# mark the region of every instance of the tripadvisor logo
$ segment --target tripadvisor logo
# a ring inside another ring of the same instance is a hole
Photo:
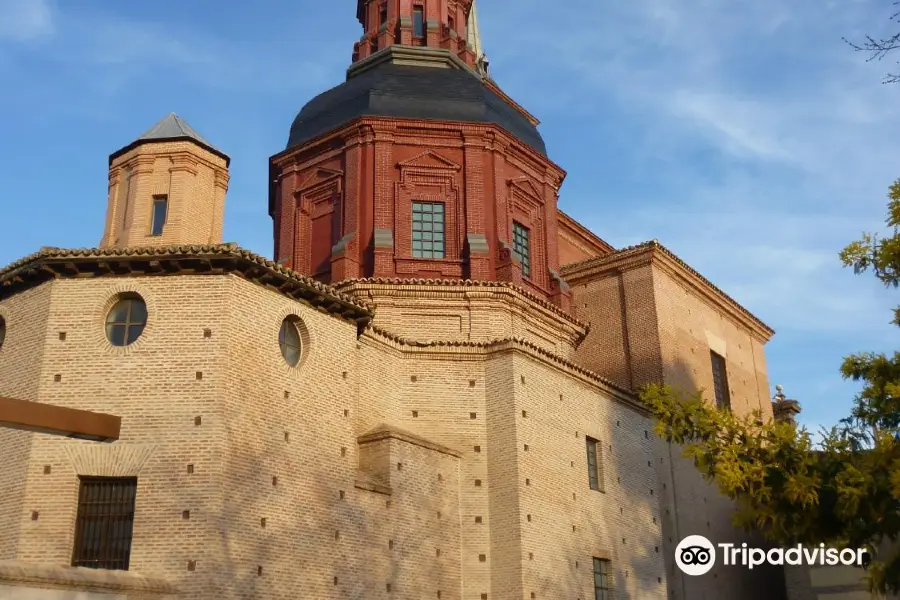
[[[705,536],[691,535],[683,539],[676,548],[675,553],[676,565],[687,575],[696,576],[705,574],[713,568],[716,558],[716,551],[712,543]]]
[[[817,547],[807,548],[800,545],[788,548],[775,548],[767,550],[749,547],[745,542],[739,546],[732,543],[718,543],[718,552],[724,566],[743,566],[749,569],[763,565],[785,565],[834,566],[838,565],[864,567],[871,561],[867,550],[847,548],[843,549],[827,548],[822,543]],[[675,549],[675,560],[677,565],[686,575],[697,576],[705,574],[715,566],[717,554],[716,546],[702,535],[692,535],[683,539]]]

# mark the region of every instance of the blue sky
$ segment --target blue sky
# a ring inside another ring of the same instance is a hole
[[[894,351],[898,340],[888,312],[900,296],[841,267],[836,252],[862,232],[883,227],[887,186],[900,175],[900,87],[879,84],[894,62],[868,63],[840,39],[889,32],[890,0],[635,0],[624,2],[520,0],[482,1],[479,8],[484,43],[496,82],[539,118],[551,158],[569,172],[561,193],[561,207],[617,247],[657,238],[778,331],[766,351],[772,384],[780,383],[804,405],[801,421],[813,429],[846,415],[856,386],[839,379],[841,356],[858,350]],[[271,257],[271,222],[267,214],[267,158],[283,149],[294,113],[312,96],[342,81],[354,41],[360,34],[353,2],[191,2],[160,0],[150,3],[71,0],[0,0],[0,265],[46,246],[94,247],[102,236],[107,186],[107,155],[137,137],[167,113],[176,112],[233,159],[224,238]]]

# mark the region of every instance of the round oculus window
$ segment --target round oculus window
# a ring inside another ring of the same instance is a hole
[[[139,297],[135,295],[129,295],[121,298],[110,310],[106,319],[106,332],[107,338],[112,345],[121,347],[130,345],[138,339],[144,330],[147,320],[147,310],[145,302]]]
[[[297,325],[294,320],[290,318],[286,318],[282,323],[279,333],[279,344],[283,358],[289,366],[296,367],[300,362],[302,351],[302,345],[300,332]]]

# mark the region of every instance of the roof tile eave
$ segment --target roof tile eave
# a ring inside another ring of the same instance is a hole
[[[180,245],[153,247],[97,248],[82,248],[70,249],[51,247],[43,247],[39,251],[26,256],[0,269],[0,283],[10,279],[20,272],[42,263],[71,259],[101,260],[107,258],[135,258],[157,257],[161,259],[170,258],[201,258],[215,256],[227,256],[252,262],[293,281],[325,299],[331,299],[357,312],[359,317],[370,320],[374,315],[372,308],[367,304],[333,287],[320,282],[243,248],[235,243],[216,244]]]

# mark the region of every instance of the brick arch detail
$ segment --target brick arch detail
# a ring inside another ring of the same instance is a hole
[[[66,445],[65,450],[75,474],[79,476],[112,477],[138,477],[145,465],[154,453],[157,445],[147,444],[128,444],[118,443],[110,445],[102,445],[94,443],[80,443],[76,445]]]
[[[105,302],[98,304],[90,334],[92,343],[95,347],[104,349],[107,353],[119,356],[124,356],[140,349],[148,339],[154,335],[156,329],[155,324],[158,317],[158,311],[165,310],[164,306],[157,302],[153,294],[138,281],[128,281],[116,284],[109,289],[107,298]],[[126,294],[137,294],[144,302],[147,309],[147,322],[142,333],[138,339],[130,345],[121,347],[113,346],[109,341],[106,335],[106,319],[108,313],[119,299]]]

